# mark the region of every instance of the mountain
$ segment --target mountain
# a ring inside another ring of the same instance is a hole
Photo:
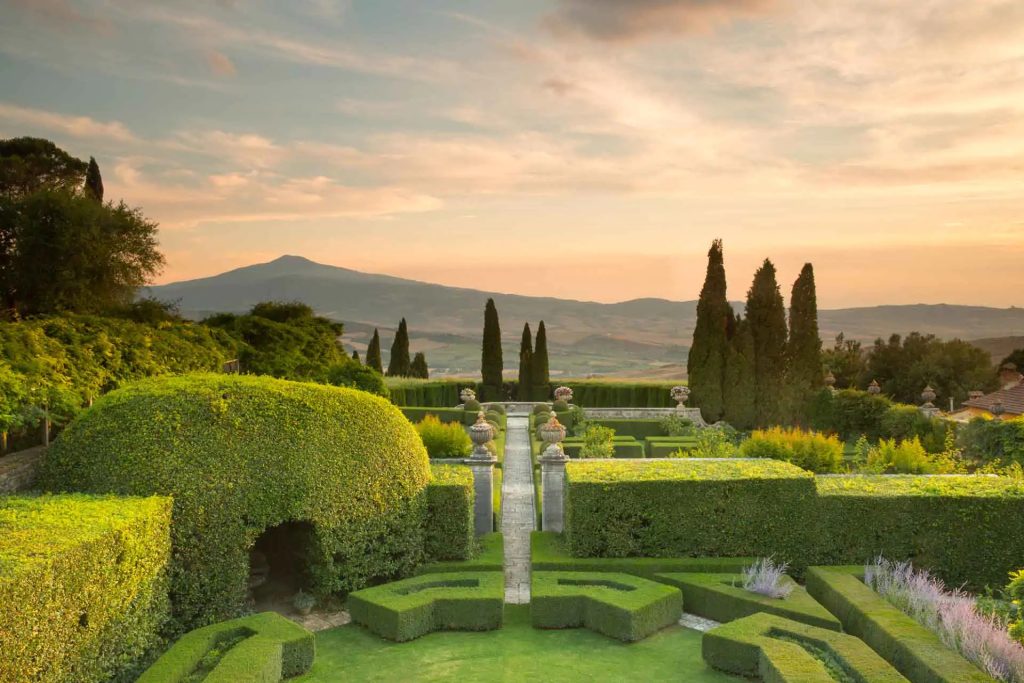
[[[435,374],[471,374],[478,371],[484,303],[493,296],[501,318],[507,371],[515,367],[523,321],[534,327],[542,318],[547,325],[552,372],[575,376],[594,374],[639,377],[680,377],[683,371],[695,320],[696,302],[646,298],[610,304],[545,297],[521,296],[445,286],[320,264],[298,256],[283,256],[271,262],[244,267],[215,276],[151,287],[148,294],[164,300],[178,301],[183,314],[197,319],[214,312],[244,312],[262,300],[300,300],[312,306],[318,313],[346,323],[345,344],[363,352],[373,327],[380,327],[386,353],[391,332],[403,316],[409,323],[413,351],[424,350]],[[922,331],[946,338],[1001,337],[1024,334],[1024,309],[921,304],[825,310],[819,312],[822,339],[827,346],[839,331],[851,338],[869,341],[897,332]]]

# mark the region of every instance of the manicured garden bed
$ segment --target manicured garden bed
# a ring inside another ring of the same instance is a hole
[[[433,633],[407,643],[394,643],[378,637],[358,626],[352,625],[317,633],[317,658],[309,673],[293,680],[297,683],[326,683],[341,680],[376,681],[428,681],[451,680],[466,681],[537,680],[553,683],[582,681],[673,680],[694,683],[740,683],[746,679],[716,671],[704,662],[701,655],[701,633],[678,626],[670,626],[637,643],[625,644],[586,629],[552,630],[534,629],[530,623],[529,606],[507,605],[502,629],[480,633],[455,632]]]

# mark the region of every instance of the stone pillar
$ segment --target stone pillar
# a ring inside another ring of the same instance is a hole
[[[473,473],[474,485],[474,529],[477,536],[492,532],[494,523],[493,512],[493,468],[497,458],[489,454],[485,457],[474,456],[465,460]]]
[[[560,533],[564,530],[564,500],[566,469],[566,464],[569,459],[560,448],[556,449],[549,448],[539,460],[541,465],[542,501],[542,530]]]

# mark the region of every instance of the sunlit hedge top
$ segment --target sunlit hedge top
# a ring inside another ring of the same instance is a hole
[[[646,481],[727,480],[758,478],[765,479],[800,479],[813,477],[811,473],[785,462],[764,459],[748,460],[735,459],[719,460],[693,458],[668,461],[639,460],[635,462],[608,460],[573,461],[567,464],[568,477],[575,483],[641,482]]]
[[[817,477],[816,482],[818,493],[824,495],[877,496],[881,497],[900,496],[968,497],[972,498],[987,497],[1024,497],[1024,481],[999,476],[962,475],[918,476],[912,475],[844,475]]]
[[[431,476],[426,452],[413,426],[386,400],[355,390],[247,376],[195,375],[145,381],[104,396],[64,432],[46,456],[40,482],[49,489],[130,494],[168,494],[174,497],[172,587],[175,614],[183,628],[231,616],[245,599],[249,548],[264,529],[288,521],[309,522],[313,536],[307,547],[314,590],[326,591],[353,589],[373,578],[408,570],[422,555],[422,492]]]

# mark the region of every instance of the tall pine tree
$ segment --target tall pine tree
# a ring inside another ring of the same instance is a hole
[[[786,370],[787,346],[786,311],[776,278],[776,271],[774,266],[767,258],[756,273],[747,297],[746,310],[746,323],[750,325],[754,348],[754,365],[756,420],[757,426],[767,426],[781,423],[784,404],[783,395]]]
[[[501,334],[498,313],[493,299],[489,298],[486,302],[482,343],[481,376],[485,395],[482,399],[500,398],[503,379],[503,362],[501,342]]]
[[[750,326],[743,318],[734,321],[734,331],[731,336],[727,352],[723,386],[724,420],[738,429],[749,429],[753,427],[756,419],[755,406],[755,390],[754,344]]]
[[[532,386],[532,363],[533,359],[532,336],[528,321],[525,323],[522,335],[519,359],[518,390],[518,398],[525,401],[532,400],[533,393]]]
[[[98,165],[94,158],[90,156],[90,160],[87,169],[85,178],[84,187],[86,194],[102,204],[104,196],[104,190],[103,183]]]
[[[549,365],[545,324],[543,320],[539,324],[531,360],[531,382],[534,400],[546,400],[550,391],[550,384]]]
[[[416,378],[425,379],[429,379],[429,372],[424,352],[417,352],[414,357],[411,363],[410,376]]]
[[[721,239],[715,239],[708,253],[708,263],[705,281],[698,301],[695,329],[687,363],[688,381],[691,392],[691,404],[699,407],[705,420],[712,422],[720,420],[723,413],[723,384],[728,340],[727,329],[732,312],[726,296],[726,279],[722,243]]]
[[[787,381],[788,406],[786,411],[802,424],[807,401],[814,391],[823,385],[822,350],[818,327],[816,293],[813,266],[807,262],[793,286],[790,300]]]
[[[383,374],[383,367],[382,362],[380,338],[378,329],[375,328],[370,342],[367,349],[366,356],[366,365]]]
[[[406,320],[402,317],[392,345],[387,375],[394,377],[409,377],[411,372],[411,363],[409,347],[409,339]]]

